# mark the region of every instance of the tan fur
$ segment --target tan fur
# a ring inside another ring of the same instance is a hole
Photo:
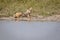
[[[22,13],[20,12],[17,13],[13,15],[14,18],[18,18],[22,16]]]
[[[30,17],[31,15],[31,13],[32,7],[28,9],[27,10],[24,14],[25,16]]]
[[[19,20],[19,17],[23,16],[21,17],[26,17],[30,19],[31,19],[31,13],[32,7],[28,9],[27,9],[25,13],[24,11],[24,15],[22,12],[18,12],[13,15],[14,18],[18,18]]]

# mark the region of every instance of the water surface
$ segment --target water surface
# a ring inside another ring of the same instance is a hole
[[[32,21],[34,22],[25,21],[21,21],[17,22],[13,21],[0,21],[0,40],[60,40],[60,23],[58,22],[38,22]]]

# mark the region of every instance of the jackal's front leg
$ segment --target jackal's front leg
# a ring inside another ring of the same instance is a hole
[[[28,20],[31,20],[31,15],[27,15]]]

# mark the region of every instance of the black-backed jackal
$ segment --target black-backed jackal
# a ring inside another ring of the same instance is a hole
[[[22,15],[22,17],[26,17],[31,18],[31,13],[32,7],[28,9],[27,10],[27,11],[23,13],[22,12],[18,12],[13,15],[14,18],[20,18]]]

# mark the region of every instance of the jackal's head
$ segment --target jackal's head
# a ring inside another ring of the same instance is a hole
[[[32,7],[30,7],[29,9],[31,12],[32,8]]]

